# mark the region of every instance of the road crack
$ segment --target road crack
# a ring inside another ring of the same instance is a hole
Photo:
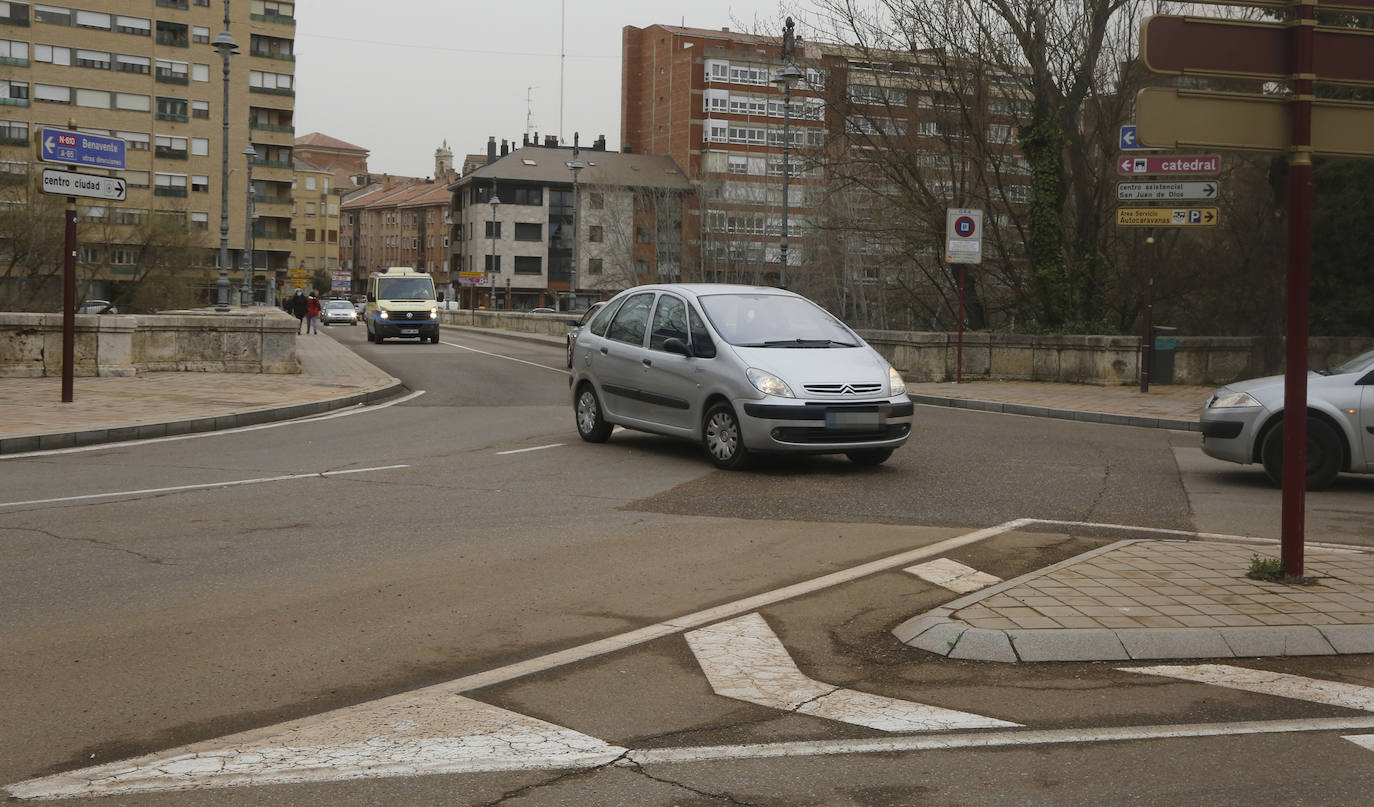
[[[98,548],[130,555],[144,562],[155,565],[175,565],[159,557],[136,551],[111,542],[93,538],[83,538],[64,536],[44,529],[25,527],[0,527],[4,531],[34,533],[59,541],[87,544]]]

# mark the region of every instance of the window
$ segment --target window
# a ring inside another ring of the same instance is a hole
[[[12,24],[26,27],[29,23],[29,7],[28,3],[8,2],[0,2],[0,24]]]
[[[589,195],[589,209],[599,210],[604,209],[605,203],[605,198],[604,193],[598,192],[591,192]]]
[[[538,223],[526,223],[518,222],[514,224],[514,238],[518,241],[538,241],[542,240],[542,225]]]
[[[327,241],[332,244],[337,243],[338,237],[338,230],[328,230],[328,236]]]
[[[199,119],[208,119],[210,116],[209,107],[209,103],[205,101],[191,101],[191,109],[192,117]]]
[[[192,212],[190,215],[191,226],[196,229],[207,230],[209,226],[209,214],[205,212]]]
[[[114,57],[113,70],[120,72],[143,74],[149,74],[151,69],[151,59],[146,57],[117,54]]]
[[[28,44],[24,42],[0,39],[0,64],[14,64],[25,67],[28,63]]]
[[[29,97],[29,85],[25,82],[5,80],[0,80],[0,100],[11,100],[17,102],[26,101]],[[27,105],[25,103],[14,105]]]
[[[163,59],[156,59],[155,74],[157,80],[165,83],[188,84],[188,79],[189,63]]]
[[[283,74],[260,71],[250,71],[249,90],[278,94],[289,95],[293,94],[293,77],[288,74]]]
[[[307,242],[313,242],[316,240],[315,237],[316,232],[314,228],[309,228],[305,230],[305,236],[304,240]]]
[[[1013,142],[1013,134],[1011,125],[1001,124],[991,124],[988,130],[988,138],[989,142],[999,144],[1005,144]]]
[[[669,294],[660,295],[654,314],[649,346],[651,350],[664,350],[664,342],[670,338],[678,338],[685,343],[689,340],[686,303],[681,299]]]
[[[636,242],[640,244],[645,244],[650,243],[651,240],[649,230],[643,227],[636,227]]]
[[[190,138],[191,154],[195,156],[208,156],[209,142],[208,138]]]
[[[308,202],[306,205],[306,210],[305,215],[308,217],[312,217],[316,216],[316,204],[312,202]]]
[[[82,89],[79,88],[75,90],[75,104],[79,106],[106,109],[111,109],[111,94],[105,91]]]
[[[587,274],[592,275],[601,275],[603,272],[603,258],[589,258],[587,264]]]
[[[704,111],[711,112],[729,112],[729,94],[728,90],[720,89],[709,89],[705,91],[704,100]]]
[[[594,243],[599,243],[603,242],[604,234],[603,225],[591,225],[588,229],[588,241]]]
[[[75,11],[75,24],[80,27],[105,30],[110,30],[112,26],[111,14],[81,10]]]
[[[155,142],[155,156],[160,158],[187,159],[187,138],[161,135],[157,135]]]
[[[139,111],[147,112],[151,110],[151,101],[150,96],[117,92],[115,95],[115,108],[124,110]]]
[[[253,15],[265,17],[271,20],[291,20],[294,16],[294,2],[280,2],[276,0],[254,0],[251,4],[251,11]]]
[[[117,176],[125,180],[129,187],[138,188],[149,188],[149,172],[145,171],[129,170],[117,171]]]
[[[706,62],[706,80],[709,82],[716,81],[723,82],[729,80],[730,71],[728,61],[709,59]]]
[[[115,26],[114,30],[121,33],[143,36],[151,36],[152,26],[150,19],[148,19],[118,15],[115,18]]]
[[[514,272],[518,274],[542,274],[542,258],[538,256],[514,256]]]
[[[209,82],[209,66],[205,64],[194,64],[191,71],[192,79],[197,82]]]
[[[179,174],[154,173],[154,189],[155,195],[185,197],[187,192],[187,176]]]
[[[708,119],[703,126],[705,142],[728,142],[728,124],[723,121],[710,120]]]
[[[192,175],[191,180],[191,190],[194,192],[208,192],[209,188],[209,179],[208,175]]]
[[[485,256],[484,271],[492,273],[498,273],[501,271],[500,264],[500,257],[502,256],[489,254]]]
[[[642,345],[648,320],[649,310],[655,295],[651,293],[642,293],[631,296],[620,308],[606,334],[607,338],[635,345]]]
[[[33,10],[34,21],[67,26],[73,25],[73,15],[69,9],[43,5],[34,5]]]
[[[11,145],[28,145],[29,129],[29,123],[21,122],[0,120],[0,144]],[[0,82],[0,91],[3,91],[3,84]]]
[[[189,47],[189,29],[187,25],[158,20],[155,25],[156,33],[155,41],[159,44],[176,47]]]
[[[485,236],[489,238],[501,238],[501,221],[489,221],[491,220],[485,222]]]
[[[112,58],[110,53],[77,49],[76,54],[76,58],[75,65],[95,69],[109,70],[111,67]]]
[[[317,186],[316,177],[312,176],[308,176],[306,179],[306,189],[311,190],[316,190]]]
[[[135,249],[130,247],[116,246],[111,248],[110,257],[110,263],[114,265],[132,266],[137,264],[137,254]]]
[[[72,100],[71,88],[53,85],[35,84],[33,88],[33,100],[55,103],[70,104]]]
[[[210,42],[210,31],[208,27],[196,26],[192,26],[192,42],[200,44],[206,44]]]
[[[56,65],[71,65],[71,49],[43,44],[34,44],[34,61],[49,63]]]
[[[184,122],[188,121],[188,102],[184,99],[157,97],[156,119],[169,121]]]
[[[919,136],[935,137],[940,135],[940,127],[938,122],[934,121],[920,121],[917,130]]]
[[[767,68],[744,65],[731,65],[729,69],[730,81],[736,83],[766,86],[770,82]]]

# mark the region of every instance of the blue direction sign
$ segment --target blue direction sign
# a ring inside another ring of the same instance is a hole
[[[1141,145],[1137,137],[1135,125],[1124,125],[1120,127],[1119,146],[1120,150],[1153,150],[1149,147]]]
[[[110,169],[124,169],[126,165],[126,141],[119,138],[89,134],[60,129],[39,129],[39,159],[43,161]]]

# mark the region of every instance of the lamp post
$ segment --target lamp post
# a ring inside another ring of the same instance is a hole
[[[574,136],[573,160],[566,164],[572,174],[573,180],[573,241],[571,255],[571,266],[569,286],[570,292],[569,310],[574,310],[576,306],[576,288],[578,271],[580,232],[579,234],[580,220],[580,204],[578,178],[580,173],[586,166],[579,158],[580,149],[577,145],[577,132]]]
[[[780,245],[780,263],[779,286],[786,289],[786,274],[788,263],[788,230],[790,165],[789,160],[790,132],[790,112],[791,90],[794,81],[804,76],[791,61],[795,45],[793,34],[793,22],[789,16],[786,22],[783,51],[784,65],[772,78],[772,83],[777,84],[783,91],[784,100],[783,111],[782,178],[782,215]]]
[[[500,201],[496,193],[495,180],[493,180],[492,194],[490,201],[492,213],[490,230],[491,234],[491,255],[489,259],[488,273],[490,284],[489,305],[491,311],[496,309],[495,303],[497,258],[496,251],[496,212]]]
[[[256,157],[257,153],[250,142],[242,153],[246,160],[246,198],[243,261],[243,276],[241,294],[241,306],[251,306],[253,301],[253,247],[254,193],[252,173],[253,169],[253,161]]]
[[[228,212],[229,196],[228,188],[229,168],[229,113],[230,57],[238,53],[237,45],[229,30],[229,0],[224,0],[224,27],[212,44],[221,55],[223,71],[223,101],[221,199],[220,244],[218,268],[216,312],[226,312],[230,310],[229,299],[230,294],[228,244],[229,216]]]

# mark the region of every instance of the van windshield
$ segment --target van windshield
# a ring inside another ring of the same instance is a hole
[[[435,293],[432,281],[429,277],[417,278],[400,277],[390,278],[378,278],[378,288],[377,295],[378,299],[399,300],[435,300]]]
[[[817,348],[856,347],[861,343],[856,335],[834,317],[808,300],[787,294],[706,294],[699,298],[706,315],[718,333],[730,344],[742,347]]]

